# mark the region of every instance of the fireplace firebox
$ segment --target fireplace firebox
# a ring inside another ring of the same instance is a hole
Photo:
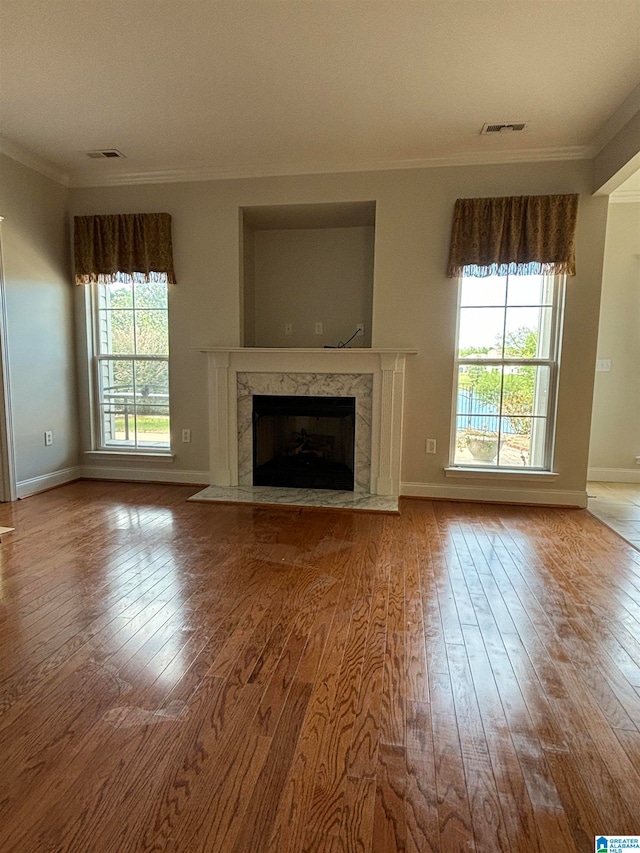
[[[317,489],[354,490],[355,405],[356,397],[268,395],[253,395],[253,484],[257,486],[287,487]]]

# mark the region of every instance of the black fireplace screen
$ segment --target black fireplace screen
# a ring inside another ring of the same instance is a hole
[[[264,486],[348,490],[354,490],[355,397],[330,397],[274,395],[253,395],[253,485]]]

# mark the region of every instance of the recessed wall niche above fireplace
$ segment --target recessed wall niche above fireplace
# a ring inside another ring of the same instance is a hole
[[[375,201],[250,207],[241,208],[240,243],[243,343],[245,347],[336,347],[348,340],[359,326],[363,325],[363,334],[355,335],[348,345],[353,348],[371,347],[375,226]]]

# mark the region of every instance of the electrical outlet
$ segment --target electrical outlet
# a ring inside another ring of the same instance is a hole
[[[293,331],[293,325],[290,323],[286,323],[284,327],[284,331],[285,335],[289,336],[292,335]]]
[[[323,326],[322,322],[316,322],[315,325],[315,334],[318,335],[322,335],[323,333]]]
[[[365,326],[362,322],[357,325],[357,336],[364,336],[364,332]]]
[[[45,446],[52,446],[53,444],[53,432],[52,430],[48,430],[44,432],[44,442]]]
[[[436,439],[426,439],[425,444],[425,452],[428,454],[436,454]]]
[[[612,363],[611,359],[598,359],[596,363],[596,372],[611,372]]]
[[[185,443],[190,443],[191,441],[191,430],[189,429],[183,429],[182,432],[182,442]]]

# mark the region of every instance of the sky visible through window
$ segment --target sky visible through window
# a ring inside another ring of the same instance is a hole
[[[552,306],[552,292],[544,276],[514,276],[506,277],[494,277],[483,278],[464,278],[462,283],[461,310],[458,344],[461,358],[468,350],[476,350],[479,356],[483,351],[501,348],[503,340],[508,340],[520,331],[525,329],[538,334],[541,324],[549,319]],[[545,357],[544,353],[536,352],[537,357]],[[501,358],[502,352],[493,354]]]

